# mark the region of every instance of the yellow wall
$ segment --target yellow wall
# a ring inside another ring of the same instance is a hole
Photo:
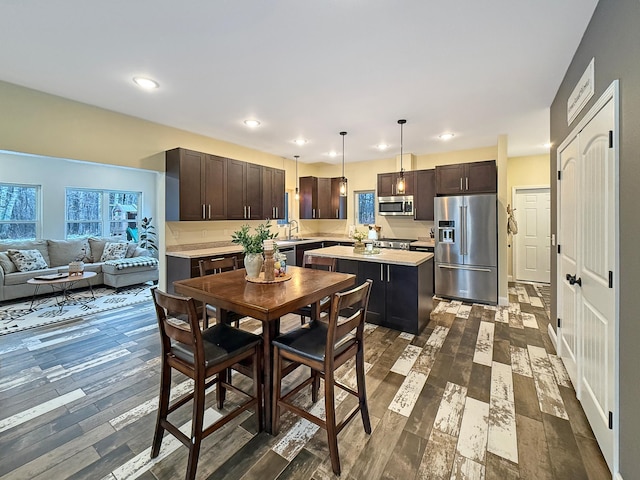
[[[515,157],[508,158],[507,169],[507,183],[508,203],[512,206],[514,205],[513,190],[514,187],[532,186],[544,186],[549,187],[550,169],[550,157],[548,153],[544,155]],[[510,278],[513,276],[513,242],[508,250],[508,274]]]

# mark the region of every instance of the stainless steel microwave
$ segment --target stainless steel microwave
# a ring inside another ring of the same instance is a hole
[[[410,196],[394,196],[378,197],[378,211],[379,215],[398,216],[414,216],[414,209],[413,196],[409,195]]]

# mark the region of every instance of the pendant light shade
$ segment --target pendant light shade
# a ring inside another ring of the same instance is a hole
[[[406,119],[401,119],[396,122],[401,125],[401,149],[400,156],[401,164],[400,173],[397,179],[396,186],[396,190],[397,194],[404,194],[406,190],[406,181],[404,176],[403,161],[403,127],[406,122]]]
[[[340,196],[345,197],[347,196],[348,190],[347,179],[345,176],[344,169],[345,141],[345,137],[348,132],[344,131],[339,133],[341,134],[343,140],[342,159],[342,175],[340,185]]]
[[[295,200],[298,201],[299,199],[299,189],[298,182],[299,184],[298,169],[298,161],[299,155],[294,155],[295,161],[296,180],[295,195]]]

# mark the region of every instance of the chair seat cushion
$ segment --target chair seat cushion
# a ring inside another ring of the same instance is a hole
[[[262,342],[261,337],[248,332],[237,329],[226,324],[217,324],[201,332],[204,344],[205,363],[205,367],[209,367],[222,362],[253,348]],[[186,362],[193,364],[194,360],[194,356],[193,349],[189,346],[180,343],[176,343],[172,346],[172,350],[176,357]]]
[[[273,344],[282,350],[297,354],[311,360],[323,362],[325,357],[326,341],[328,328],[328,324],[321,322],[312,322],[292,331],[279,336],[273,340]],[[334,354],[338,355],[354,344],[356,339],[354,334],[350,334],[340,339],[336,344]]]

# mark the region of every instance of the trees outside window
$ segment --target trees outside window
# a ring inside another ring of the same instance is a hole
[[[88,236],[101,236],[116,237],[129,240],[138,241],[138,207],[142,196],[141,192],[126,192],[103,190],[77,189],[67,188],[66,193],[66,239]]]
[[[40,186],[0,183],[0,240],[26,240],[37,239],[40,228]]]
[[[355,200],[354,204],[356,209],[355,216],[357,224],[375,224],[375,191],[360,191],[355,193]]]

